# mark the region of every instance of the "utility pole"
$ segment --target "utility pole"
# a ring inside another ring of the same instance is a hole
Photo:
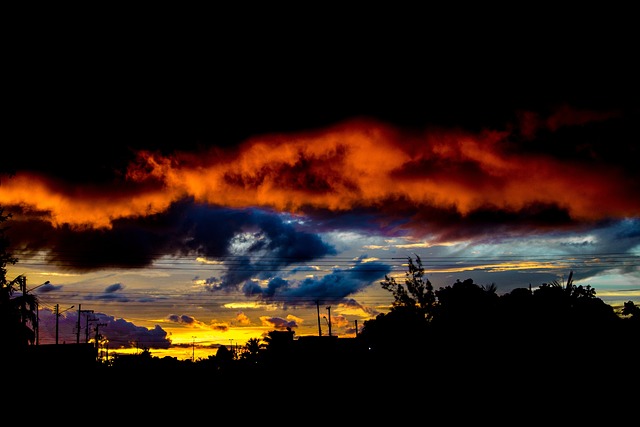
[[[36,300],[35,302],[36,318],[36,322],[34,326],[35,332],[35,341],[36,345],[39,345],[39,301]]]
[[[318,336],[322,336],[321,324],[320,317],[319,301],[317,300],[316,299],[317,314],[318,332]]]
[[[100,340],[99,327],[102,326],[107,326],[107,323],[97,323],[95,329],[95,344],[96,348],[98,348],[99,338]]]
[[[77,319],[76,342],[78,345],[80,342],[80,331],[81,327],[80,320],[82,310],[81,309],[81,304],[79,304],[78,311]]]
[[[55,307],[55,313],[54,311],[55,317],[55,343],[57,346],[58,342],[58,338],[59,322],[58,320],[60,315],[59,312],[59,304],[56,304]]]
[[[39,302],[37,297],[34,299],[36,315],[35,322],[33,327],[35,334],[35,341],[36,345],[40,345],[39,338]],[[24,279],[24,295],[26,296],[27,292],[29,292],[42,286],[47,285],[51,282],[47,281],[41,284],[30,289],[26,289],[26,276]]]
[[[192,342],[192,364],[195,360],[195,336],[192,336],[193,341]]]
[[[27,298],[28,294],[27,285],[27,280],[26,276],[22,275],[17,278],[20,288],[20,292],[23,294],[20,298],[20,314],[21,322],[23,326],[26,330],[29,317],[27,313]],[[37,318],[35,319],[31,319],[31,323],[33,328],[33,332],[37,334],[38,332]],[[37,299],[36,301],[36,316],[37,314]]]
[[[73,305],[62,311],[59,310],[59,304],[56,304],[55,309],[55,315],[56,319],[55,328],[55,343],[57,346],[58,342],[59,321],[60,314],[64,312],[73,308],[75,307]]]
[[[86,315],[85,330],[85,343],[88,343],[89,339],[89,322],[92,321],[99,321],[97,320],[99,319],[87,316]],[[91,310],[86,310],[85,312],[89,313],[93,313],[95,311]]]
[[[326,308],[328,311],[328,325],[329,331],[328,333],[330,337],[331,335],[331,321],[330,312],[331,306],[327,306]]]
[[[20,307],[21,319],[22,325],[26,327],[27,320],[26,299],[27,292],[26,287],[26,277],[21,275],[18,279],[20,286],[20,290],[22,294],[21,302]]]
[[[76,343],[79,344],[80,342],[81,320],[81,314],[84,313],[93,313],[93,310],[81,310],[81,304],[79,304],[78,313],[77,325],[76,338]],[[88,332],[87,334],[87,342],[88,340]],[[88,321],[87,323],[87,328],[88,326]]]

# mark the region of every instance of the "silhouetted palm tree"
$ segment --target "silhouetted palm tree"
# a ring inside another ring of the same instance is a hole
[[[245,351],[242,353],[242,357],[246,359],[253,360],[257,360],[259,354],[260,348],[260,340],[257,338],[250,338],[247,342],[244,347]]]
[[[35,342],[37,323],[37,299],[34,295],[26,293],[26,277],[22,275],[12,280],[6,280],[6,264],[15,264],[18,260],[7,251],[9,243],[5,233],[5,227],[0,227],[0,336],[8,347],[9,351],[21,349]],[[9,219],[11,215],[5,215],[3,209],[0,208],[0,224]],[[13,295],[18,289],[22,292],[17,296]]]

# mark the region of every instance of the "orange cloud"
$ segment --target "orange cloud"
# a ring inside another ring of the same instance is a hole
[[[432,130],[425,134],[405,133],[386,125],[369,121],[351,121],[320,131],[264,136],[249,140],[233,151],[214,150],[198,153],[177,153],[167,156],[140,151],[138,161],[130,166],[126,181],[106,190],[81,187],[65,188],[51,183],[46,177],[20,174],[3,182],[0,188],[0,205],[13,204],[48,213],[51,223],[108,228],[113,219],[146,215],[164,211],[172,202],[191,196],[198,202],[235,207],[257,206],[292,212],[313,208],[341,211],[360,207],[377,208],[401,199],[422,206],[433,206],[456,210],[463,215],[488,205],[513,212],[533,203],[554,204],[566,209],[574,219],[592,219],[638,215],[640,207],[632,181],[628,180],[617,169],[564,161],[542,155],[520,155],[504,148],[510,136],[508,132],[487,132],[475,134],[449,130]],[[583,123],[563,110],[547,126],[554,128],[561,123]]]
[[[77,185],[60,189],[61,184],[52,182],[49,178],[31,174],[18,174],[0,185],[0,205],[20,205],[27,211],[47,212],[49,221],[56,226],[67,224],[74,226],[86,226],[98,228],[110,228],[112,220],[120,218],[148,215],[164,211],[173,200],[161,189],[150,190],[149,188],[135,193],[119,188],[90,188]]]

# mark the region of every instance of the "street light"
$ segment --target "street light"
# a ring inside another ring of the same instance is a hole
[[[36,314],[36,318],[34,326],[34,331],[36,335],[36,345],[39,345],[39,302],[37,298],[35,300]],[[48,280],[45,282],[30,289],[26,289],[26,279],[24,283],[25,288],[24,291],[24,295],[42,286],[49,285],[50,281]]]
[[[64,312],[74,308],[74,305],[71,306],[61,311],[59,311],[59,304],[56,304],[55,309],[56,322],[55,327],[56,325],[55,332],[55,343],[57,346],[58,342],[59,321],[59,316]]]

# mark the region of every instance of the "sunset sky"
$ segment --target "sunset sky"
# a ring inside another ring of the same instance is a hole
[[[125,52],[112,50],[104,39],[88,51],[73,37],[61,35],[16,52],[8,117],[10,135],[2,146],[3,169],[16,171],[0,177],[0,205],[12,216],[7,234],[18,263],[7,268],[9,280],[23,273],[40,302],[40,344],[55,343],[55,305],[59,304],[59,342],[75,342],[78,310],[82,308],[81,342],[85,341],[87,315],[91,338],[97,325],[114,352],[121,346],[151,348],[153,355],[205,356],[219,345],[241,345],[272,330],[291,327],[298,336],[322,333],[348,337],[368,319],[388,310],[392,297],[378,285],[386,274],[403,279],[407,257],[420,256],[435,289],[469,278],[481,285],[496,284],[499,293],[566,279],[572,270],[575,283],[595,287],[597,297],[616,307],[630,300],[640,305],[640,144],[637,66],[620,52],[589,40],[576,41],[569,53],[565,44],[533,39],[509,59],[478,44],[450,53],[411,54],[379,44],[341,46],[340,54],[322,53],[320,40],[306,53],[284,47],[272,49],[264,42],[241,52],[211,51],[206,61],[191,60],[190,53],[136,45]],[[593,69],[593,63],[606,63],[605,71]]]

